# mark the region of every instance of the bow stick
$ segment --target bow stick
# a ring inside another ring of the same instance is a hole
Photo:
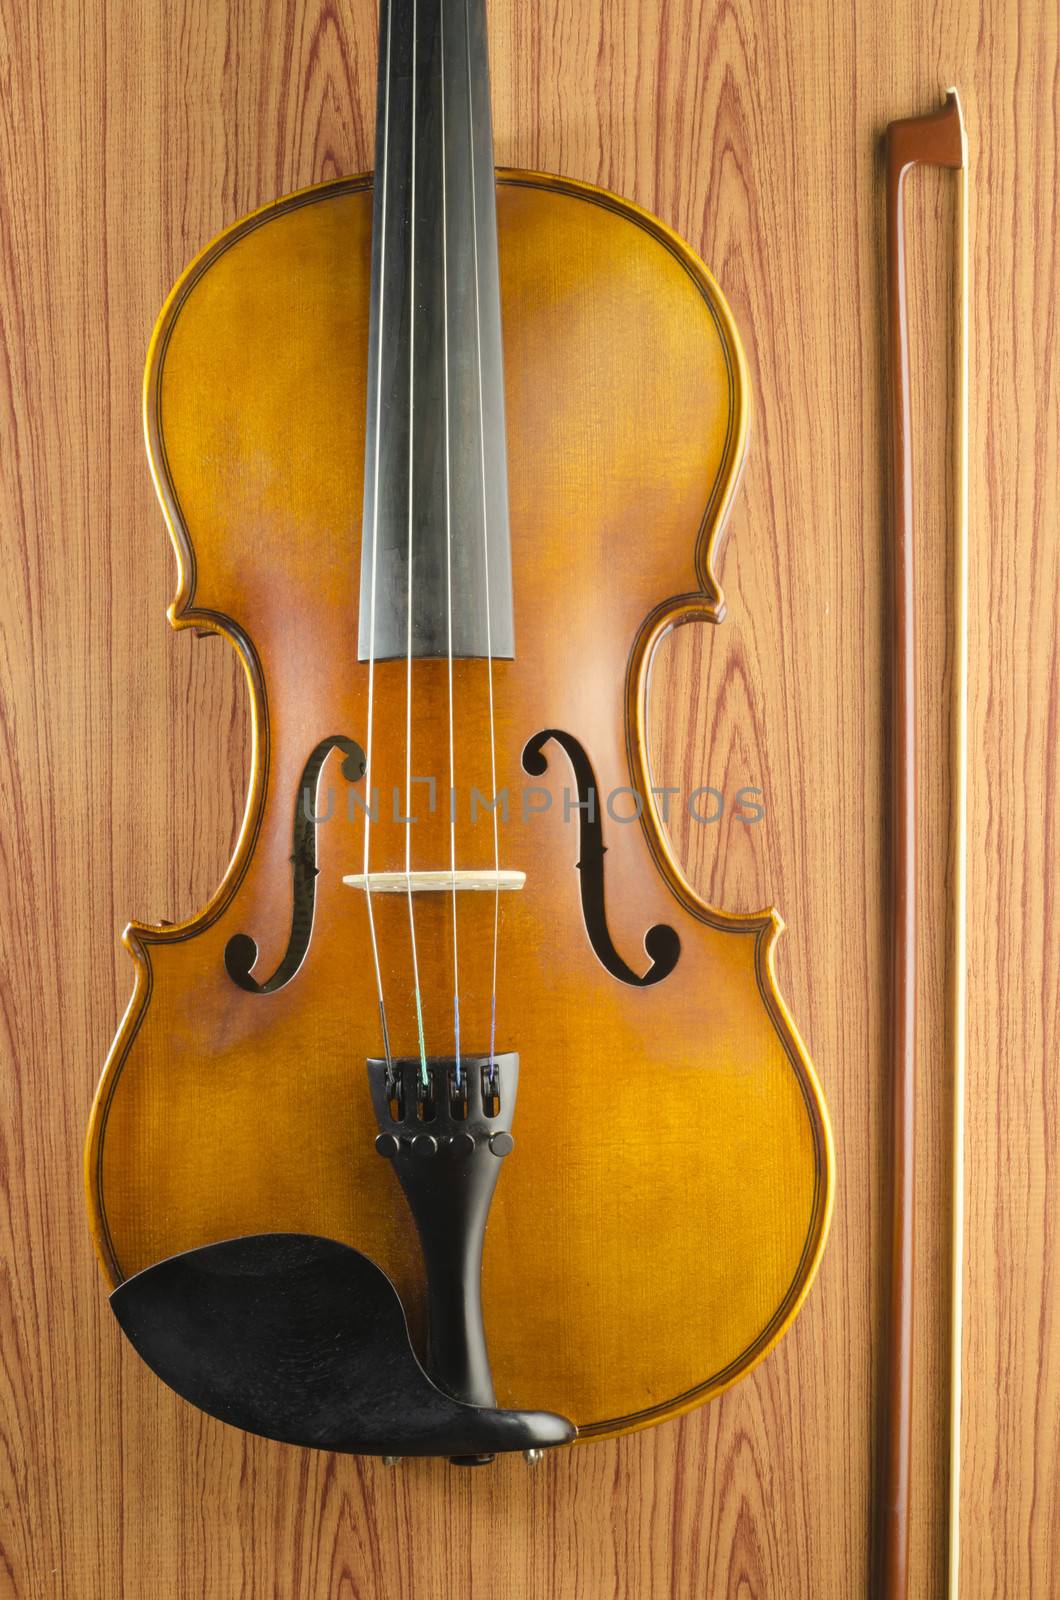
[[[952,1012],[954,1057],[950,1341],[948,1595],[956,1600],[959,1556],[959,1493],[963,1276],[964,1122],[966,1008],[967,866],[968,318],[967,145],[959,95],[951,88],[941,109],[924,116],[893,121],[886,132],[888,312],[892,408],[893,527],[896,586],[892,712],[893,821],[892,1136],[892,1252],[885,1430],[880,1592],[884,1600],[905,1600],[908,1595],[913,1356],[916,946],[917,794],[911,398],[903,204],[904,178],[914,165],[930,165],[960,170],[960,298],[958,324],[959,420],[955,596],[953,906],[954,934]]]

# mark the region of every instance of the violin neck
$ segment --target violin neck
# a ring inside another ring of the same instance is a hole
[[[514,653],[496,209],[485,0],[381,0],[359,640],[359,658],[510,656]]]

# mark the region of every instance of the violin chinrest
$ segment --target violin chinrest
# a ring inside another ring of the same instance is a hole
[[[402,1304],[391,1281],[376,1264],[350,1246],[314,1235],[277,1233],[230,1239],[170,1257],[121,1282],[109,1299],[120,1326],[146,1364],[177,1394],[224,1422],[282,1442],[345,1453],[476,1457],[570,1443],[577,1429],[564,1418],[549,1412],[503,1410],[460,1403],[432,1382],[413,1351]]]

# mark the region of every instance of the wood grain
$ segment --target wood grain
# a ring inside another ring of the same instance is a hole
[[[225,1597],[442,1595],[834,1597],[867,1593],[883,1258],[881,1137],[885,1126],[886,546],[879,135],[889,118],[930,108],[951,80],[962,87],[973,154],[971,963],[964,1492],[964,1595],[1048,1597],[1060,1551],[1056,1037],[1060,1016],[1056,790],[1060,355],[1055,315],[1060,269],[1052,222],[1057,158],[1058,19],[1046,4],[902,0],[896,8],[653,0],[492,7],[497,160],[585,177],[624,192],[684,232],[720,277],[750,352],[755,434],[723,566],[729,621],[673,640],[656,686],[661,765],[697,782],[761,784],[767,819],[757,830],[685,827],[678,841],[702,890],[734,908],[775,900],[790,925],[779,949],[782,986],[804,1027],[832,1108],[840,1163],[835,1224],[820,1279],[793,1333],[750,1379],[700,1414],[527,1471],[520,1461],[466,1477],[431,1463],[386,1470],[239,1438],[168,1397],[115,1339],[82,1217],[79,1146],[94,1081],[131,981],[116,935],[126,918],[189,915],[217,883],[235,835],[246,763],[246,705],[237,665],[221,644],[170,633],[162,618],[175,575],[142,457],[138,390],[146,337],[167,288],[190,255],[220,227],[275,194],[369,164],[375,41],[369,0],[43,2],[0,17],[0,493],[5,577],[0,638],[0,862],[5,892],[0,1091],[0,1595],[18,1600],[100,1600],[121,1594]],[[940,1592],[945,1149],[944,989],[946,653],[939,632],[945,608],[946,340],[953,193],[922,176],[910,188],[921,467],[925,729],[924,1042],[914,1571],[918,1595]]]

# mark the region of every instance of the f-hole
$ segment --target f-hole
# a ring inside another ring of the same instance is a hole
[[[548,768],[543,746],[554,740],[567,755],[577,788],[579,804],[579,857],[575,865],[579,873],[583,917],[591,946],[603,966],[617,979],[632,986],[646,987],[662,981],[674,970],[681,950],[678,932],[667,924],[654,924],[644,934],[644,947],[652,965],[640,975],[625,962],[614,945],[607,926],[604,889],[604,859],[606,855],[594,771],[582,744],[573,736],[559,729],[546,729],[532,736],[523,749],[522,766],[530,776],[540,777]]]
[[[291,929],[286,951],[277,969],[268,980],[260,982],[251,975],[258,956],[258,944],[249,934],[235,934],[225,946],[224,961],[229,977],[243,990],[256,994],[274,993],[291,981],[301,967],[309,948],[315,916],[316,880],[319,870],[316,863],[316,822],[319,779],[327,756],[336,748],[346,753],[341,772],[349,782],[358,782],[364,777],[367,759],[360,745],[345,736],[335,735],[324,740],[315,747],[305,766],[296,791],[292,854],[293,894]],[[311,808],[303,802],[308,791],[312,798]]]

